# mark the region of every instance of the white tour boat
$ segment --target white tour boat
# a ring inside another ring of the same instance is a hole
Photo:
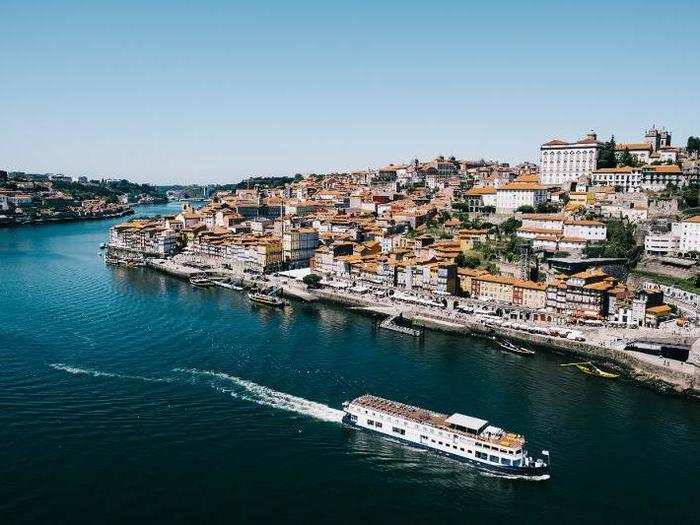
[[[532,458],[525,449],[526,442],[524,437],[491,425],[485,420],[456,413],[450,416],[370,395],[364,395],[343,404],[345,415],[343,420],[346,424],[373,431],[386,436],[463,461],[486,471],[504,475],[544,480],[549,478],[549,452],[542,450],[542,458]]]

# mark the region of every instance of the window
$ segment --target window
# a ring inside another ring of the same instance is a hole
[[[499,462],[499,458],[498,457],[494,455],[490,455],[489,458],[490,461],[493,462],[497,463]]]
[[[382,428],[382,423],[378,422],[375,422],[375,426],[378,428]]]
[[[352,415],[351,414],[350,419],[352,422],[356,422],[357,421],[357,417],[356,415]]]
[[[438,441],[439,446],[440,445],[443,445],[443,442],[442,441]]]
[[[478,452],[475,452],[476,457],[480,459],[486,460],[488,458],[487,454],[486,454],[482,452],[476,451]]]
[[[392,427],[392,431],[396,433],[401,435],[405,435],[405,430],[397,427]]]
[[[373,420],[369,420],[368,418],[367,422],[368,426],[374,426],[374,424],[375,424]]]

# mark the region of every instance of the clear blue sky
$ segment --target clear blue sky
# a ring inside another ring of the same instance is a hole
[[[360,169],[385,163],[444,154],[465,158],[496,158],[512,162],[536,159],[539,144],[553,137],[577,138],[593,127],[605,139],[614,132],[618,141],[638,141],[651,123],[671,129],[677,144],[700,132],[700,1],[481,2],[249,2],[242,6],[228,1],[1,1],[0,6],[0,168],[164,182],[229,182],[251,175],[281,175],[299,172]]]

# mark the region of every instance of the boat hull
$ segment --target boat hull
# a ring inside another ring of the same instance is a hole
[[[366,431],[378,436],[403,443],[415,448],[426,450],[441,456],[456,460],[469,465],[481,471],[499,476],[517,478],[525,478],[535,480],[545,480],[550,478],[550,474],[549,465],[538,467],[534,466],[512,467],[486,464],[461,456],[427,446],[398,436],[388,435],[382,432],[356,424],[351,419],[350,414],[346,413],[342,420],[343,424],[355,428]]]

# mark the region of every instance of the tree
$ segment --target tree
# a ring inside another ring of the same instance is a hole
[[[473,255],[468,255],[462,252],[455,258],[455,262],[458,267],[467,268],[475,268],[480,264],[480,259]]]
[[[612,135],[610,141],[604,143],[600,148],[597,163],[597,168],[612,168],[617,167],[616,149],[616,145],[614,135]]]
[[[550,202],[541,202],[536,206],[535,211],[538,213],[553,213],[558,211],[558,207],[554,203]],[[566,195],[566,196],[568,200],[568,195]]]
[[[518,227],[519,228],[522,224],[522,222],[518,220],[513,217],[509,217],[509,218],[499,225],[501,232],[507,235],[512,235]]]
[[[533,206],[529,205],[522,205],[515,210],[516,212],[529,213],[533,213],[535,212],[535,208]]]
[[[687,143],[687,152],[690,154],[694,152],[696,153],[700,153],[700,137],[689,136]]]
[[[495,213],[496,210],[494,206],[485,206],[480,210],[485,214],[490,214]]]
[[[682,196],[685,203],[688,207],[696,207],[699,205],[700,193],[700,186],[696,185],[689,185],[682,190]]]
[[[626,147],[623,152],[620,156],[618,162],[619,166],[635,167],[639,166],[639,162],[637,158],[631,154]]]
[[[321,278],[318,274],[311,273],[305,276],[304,276],[302,280],[306,284],[308,288],[317,288],[320,286]]]

